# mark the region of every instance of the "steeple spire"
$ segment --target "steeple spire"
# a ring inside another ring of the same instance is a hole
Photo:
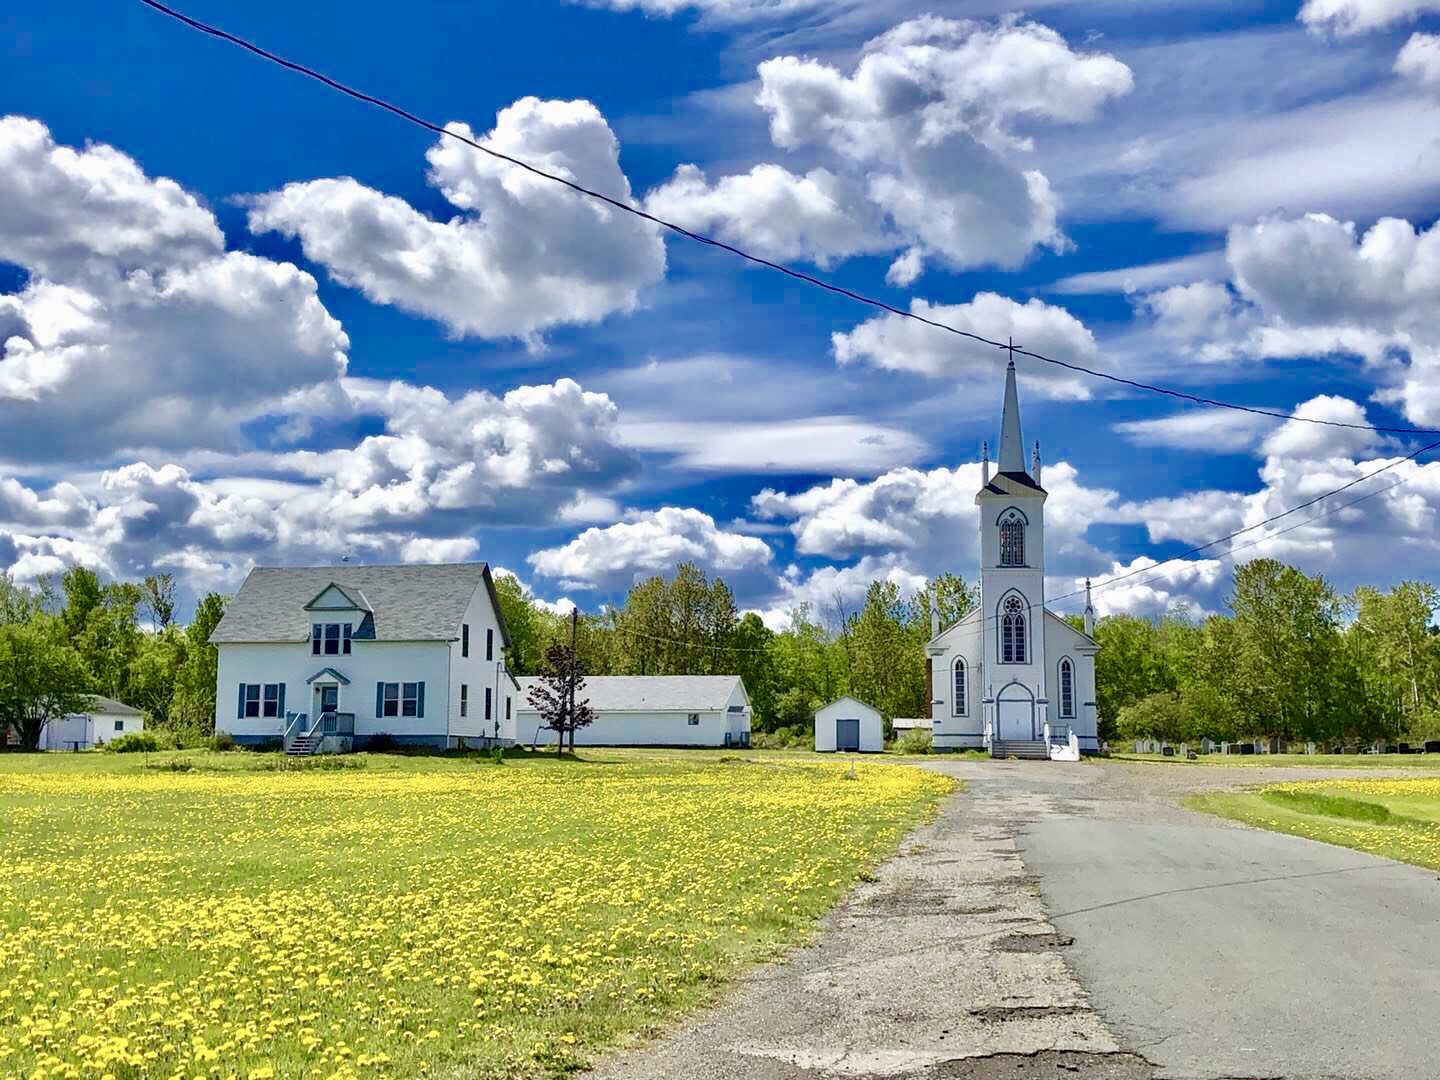
[[[1013,473],[1026,474],[1014,361],[1010,360],[1007,367],[998,458],[998,472],[1003,473]]]
[[[1088,635],[1093,637],[1095,629],[1095,615],[1091,598],[1091,581],[1087,576],[1085,584],[1085,596],[1086,600],[1083,618],[1084,631]]]

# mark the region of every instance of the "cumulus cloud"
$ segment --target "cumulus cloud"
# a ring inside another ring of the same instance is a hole
[[[892,284],[910,285],[930,260],[958,268],[982,265],[1016,266],[1038,247],[1062,248],[1067,244],[1058,226],[1058,202],[1043,173],[1016,164],[1031,140],[1016,133],[1017,124],[1073,124],[1093,119],[1106,102],[1131,91],[1130,69],[1109,55],[1074,52],[1057,32],[1036,23],[1007,19],[995,25],[925,16],[907,21],[866,43],[851,73],[818,59],[783,54],[760,63],[757,103],[768,115],[771,140],[781,150],[820,156],[825,165],[802,175],[771,163],[711,183],[693,166],[685,166],[649,197],[684,224],[718,230],[726,238],[749,241],[771,256],[826,262],[866,251],[901,251],[888,276]]]
[[[1397,56],[1394,69],[1398,74],[1407,77],[1428,88],[1440,89],[1440,34],[1414,33],[1407,41]]]
[[[248,222],[253,232],[276,231],[299,239],[307,257],[373,301],[435,319],[459,335],[537,340],[542,331],[558,325],[594,323],[613,313],[634,310],[641,290],[663,277],[666,255],[657,227],[443,136],[428,152],[429,180],[461,214],[448,221],[434,221],[404,201],[343,177],[296,183],[253,199]],[[475,140],[622,201],[630,200],[630,185],[619,164],[619,143],[598,109],[588,101],[544,101],[528,96],[498,112],[494,129]],[[472,139],[470,127],[457,123],[447,129]]]
[[[348,339],[317,298],[315,280],[294,266],[224,249],[219,229],[209,212],[171,180],[148,178],[134,161],[110,146],[94,145],[78,150],[56,145],[41,123],[10,116],[0,121],[0,262],[16,263],[30,274],[19,292],[0,296],[0,453],[16,459],[64,460],[136,446],[232,445],[240,423],[264,413],[284,394],[333,382],[345,372]]]
[[[1434,425],[1440,422],[1440,226],[1422,230],[1401,219],[1383,217],[1362,234],[1355,225],[1320,213],[1264,220],[1254,225],[1232,227],[1226,240],[1230,283],[1210,282],[1174,287],[1144,296],[1138,303],[1155,318],[1158,330],[1206,360],[1241,355],[1279,358],[1353,354],[1373,365],[1384,382],[1379,399],[1398,403],[1412,423]]]
[[[1198,408],[1149,420],[1120,422],[1112,428],[1136,446],[1216,452],[1240,452],[1253,449],[1278,422],[1266,416],[1215,408]]]
[[[558,580],[564,588],[618,591],[649,575],[671,573],[677,564],[689,561],[743,589],[751,587],[773,558],[771,548],[761,539],[721,529],[710,515],[694,508],[664,507],[657,510],[631,512],[626,520],[603,528],[590,528],[563,545],[534,552],[527,560],[539,575]]]
[[[1322,30],[1341,36],[1349,36],[1383,29],[1396,24],[1413,21],[1423,14],[1440,12],[1440,0],[1306,0],[1297,17],[1313,30]]]
[[[888,313],[867,320],[848,332],[832,333],[832,346],[838,364],[866,363],[884,369],[905,371],[992,387],[1001,379],[1008,356],[1005,351],[944,332],[911,319]],[[909,306],[913,314],[994,340],[1013,339],[1018,347],[1068,361],[1085,363],[1098,357],[1098,349],[1091,331],[1065,309],[1031,297],[1024,305],[992,292],[980,292],[969,302],[949,305],[935,304],[916,298]],[[1090,392],[1078,376],[1038,361],[1027,362],[1021,357],[1025,384],[1053,398],[1087,398]]]

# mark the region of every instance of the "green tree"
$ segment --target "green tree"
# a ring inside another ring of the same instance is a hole
[[[193,725],[206,732],[214,732],[218,670],[218,649],[210,643],[210,637],[224,613],[228,598],[211,592],[199,602],[194,618],[184,630],[183,655],[175,672],[174,684],[169,715],[173,721]]]
[[[66,640],[63,624],[42,613],[25,622],[0,626],[0,724],[7,724],[18,733],[22,747],[27,750],[38,750],[45,726],[52,720],[89,709],[91,697],[87,670],[79,654]]]
[[[742,679],[750,698],[752,709],[752,725],[756,730],[765,731],[773,730],[776,723],[779,687],[774,652],[775,634],[765,626],[758,614],[749,611],[739,622],[734,637],[734,670]]]

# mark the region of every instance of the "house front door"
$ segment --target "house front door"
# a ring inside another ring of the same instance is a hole
[[[313,718],[313,723],[318,723],[325,713],[338,711],[338,684],[329,683],[316,685],[316,691],[315,712]]]

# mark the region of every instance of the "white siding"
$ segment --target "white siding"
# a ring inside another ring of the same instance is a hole
[[[857,719],[859,723],[860,752],[881,752],[884,748],[883,720],[880,713],[873,708],[853,698],[843,697],[817,711],[815,715],[815,749],[820,752],[835,752],[837,748],[837,721],[841,719]]]
[[[642,712],[638,711],[600,710],[591,726],[576,731],[576,746],[674,746],[719,747],[728,745],[737,745],[750,733],[749,701],[739,680],[723,711],[697,709]],[[539,713],[527,702],[522,702],[517,698],[514,724],[502,730],[502,736],[513,738],[521,744],[553,745],[556,737],[554,730],[539,727]],[[687,719],[692,712],[698,716],[698,724],[691,725]]]
[[[945,749],[977,748],[983,745],[984,725],[984,673],[982,636],[991,625],[983,618],[983,612],[978,612],[967,620],[963,620],[941,635],[938,647],[931,650],[933,689],[933,718],[932,741],[936,748]],[[961,716],[955,716],[953,666],[957,656],[964,656],[966,663],[966,713]]]
[[[445,739],[449,737],[449,646],[444,642],[391,642],[354,641],[352,656],[311,656],[309,643],[264,644],[222,643],[218,645],[217,729],[242,738],[280,739],[284,734],[285,718],[237,718],[238,688],[241,683],[281,683],[286,686],[285,711],[313,713],[313,689],[305,680],[323,668],[333,668],[351,681],[339,687],[339,711],[355,713],[355,735],[387,734],[400,739]],[[424,682],[426,686],[424,717],[376,717],[376,682]]]
[[[115,738],[144,730],[144,719],[142,715],[135,715],[99,712],[92,714],[76,714],[48,722],[42,734],[42,748],[48,750],[64,750],[85,749],[105,744]]]
[[[507,693],[513,695],[513,687],[503,673],[504,669],[503,639],[499,627],[499,618],[491,602],[488,590],[481,584],[475,590],[467,606],[463,622],[470,627],[469,657],[463,656],[463,636],[449,644],[451,678],[449,693],[452,737],[503,737],[504,700]],[[468,715],[460,716],[460,686],[468,686]],[[485,692],[487,688],[492,692],[492,713],[488,721],[485,716]],[[487,630],[493,643],[493,655],[487,660]]]

